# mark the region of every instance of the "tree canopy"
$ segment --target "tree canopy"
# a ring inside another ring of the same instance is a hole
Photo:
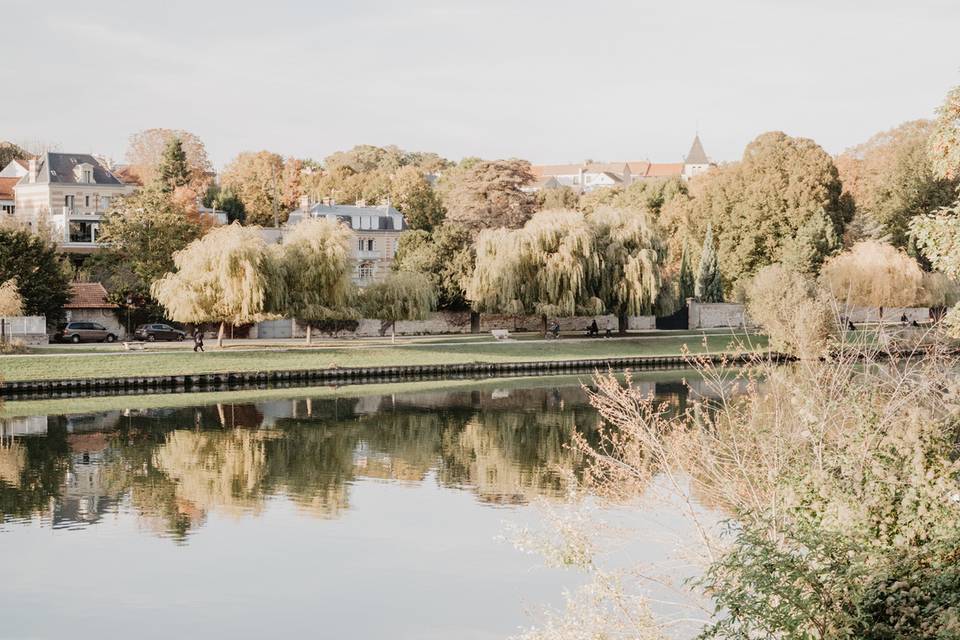
[[[152,128],[131,135],[126,156],[127,161],[130,165],[130,172],[140,180],[142,184],[147,185],[155,181],[164,162],[165,155],[172,140],[179,140],[186,164],[189,168],[189,185],[195,193],[202,193],[214,171],[203,143],[198,136],[188,131],[173,129]]]
[[[664,205],[660,222],[669,235],[676,238],[686,235],[699,243],[705,234],[707,224],[711,224],[716,238],[720,269],[725,285],[731,287],[738,279],[747,278],[764,266],[775,262],[790,261],[795,270],[816,273],[823,259],[838,250],[843,230],[853,211],[849,198],[844,196],[838,173],[831,157],[812,140],[790,137],[780,131],[761,134],[748,145],[740,162],[719,167],[691,180],[689,195],[676,197]]]
[[[23,149],[14,143],[8,142],[0,142],[0,170],[6,167],[12,160],[26,160],[29,158],[29,154]]]
[[[183,144],[179,138],[174,136],[169,139],[156,171],[156,182],[160,190],[171,193],[178,188],[189,186],[191,180],[191,174]]]
[[[412,165],[407,165],[396,171],[391,180],[390,191],[392,205],[402,213],[410,229],[431,231],[444,220],[445,211],[440,199],[421,169]]]
[[[165,309],[173,321],[193,323],[221,322],[219,338],[222,343],[226,322],[234,325],[257,321],[269,317],[274,309],[282,308],[282,302],[285,298],[284,281],[280,266],[261,236],[259,228],[242,226],[236,224],[215,228],[174,255],[175,271],[167,274],[152,284],[151,293]]]
[[[455,223],[445,222],[431,232],[423,230],[407,231],[400,236],[394,262],[394,269],[401,271],[411,271],[423,274],[430,279],[438,295],[438,308],[443,309],[461,310],[468,306],[465,297],[465,283],[472,273],[474,264],[473,233],[466,228]]]
[[[45,315],[49,323],[63,317],[63,307],[69,300],[69,278],[61,257],[53,243],[42,237],[27,230],[8,227],[0,227],[0,282],[16,279],[17,287],[22,300],[23,312],[28,315]]]
[[[620,315],[637,315],[651,310],[656,301],[661,285],[660,274],[663,252],[659,239],[645,216],[606,208],[588,216],[581,212],[565,210],[539,212],[519,230],[492,229],[481,232],[476,243],[476,267],[467,289],[467,295],[476,310],[548,316],[569,316],[578,313],[600,313],[607,309]]]
[[[523,190],[535,180],[528,162],[521,160],[476,161],[468,158],[456,168],[446,173],[442,180],[442,195],[448,219],[473,230],[501,228],[520,228],[533,214],[537,206],[536,196]]]
[[[397,321],[406,320],[423,320],[436,306],[436,295],[432,284],[429,279],[422,274],[405,271],[398,271],[390,274],[382,281],[373,283],[361,291],[361,304],[365,317],[378,319],[388,323],[391,328],[391,338],[395,341],[395,326]]]
[[[934,171],[939,176],[946,179],[960,179],[960,85],[949,91],[943,103],[937,112],[938,116],[935,121],[933,131],[929,141]]]
[[[277,302],[279,308],[273,310],[295,318],[307,324],[307,342],[309,343],[313,323],[324,320],[342,318],[352,299],[353,287],[351,279],[352,265],[350,246],[353,237],[351,231],[341,223],[325,219],[307,219],[294,226],[281,245],[275,248],[279,259],[285,284],[283,291],[286,299]]]
[[[24,306],[22,297],[17,286],[17,278],[12,278],[0,283],[0,317],[9,317],[22,315],[24,311]]]
[[[243,203],[246,223],[255,225],[274,226],[276,213],[276,221],[281,224],[286,221],[289,212],[298,206],[303,187],[301,183],[302,162],[292,158],[285,159],[277,154],[267,151],[241,153],[226,166],[221,177],[221,187],[232,192]]]
[[[955,197],[957,182],[937,175],[931,155],[929,140],[934,127],[932,121],[918,120],[905,123],[893,129],[877,134],[865,143],[849,149],[837,158],[836,164],[845,190],[853,199],[857,216],[864,216],[872,224],[862,237],[851,237],[854,233],[847,233],[851,240],[885,239],[895,246],[914,252],[909,234],[909,223],[912,218],[950,204]]]
[[[904,252],[888,244],[875,241],[865,241],[855,245],[848,251],[831,258],[822,267],[821,278],[835,299],[850,305],[873,307],[891,306],[902,307],[915,305],[923,301],[923,275],[916,261]]]
[[[704,240],[694,288],[695,295],[701,302],[723,302],[723,287],[716,248],[715,249],[712,227],[709,222]]]

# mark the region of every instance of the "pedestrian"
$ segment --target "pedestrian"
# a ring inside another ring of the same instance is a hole
[[[599,335],[599,328],[596,319],[593,319],[588,331],[588,336],[592,337]]]
[[[194,345],[193,352],[204,352],[203,333],[199,327],[196,327],[193,336],[194,341]]]
[[[612,328],[613,330],[612,320],[608,319],[606,325],[606,331],[605,338],[611,338],[612,336]]]

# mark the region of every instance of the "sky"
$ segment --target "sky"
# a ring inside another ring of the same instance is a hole
[[[697,131],[714,161],[736,160],[753,137],[771,129],[813,139],[835,154],[903,121],[932,116],[950,87],[960,84],[960,50],[955,37],[960,18],[960,1],[755,0],[632,0],[407,0],[291,1],[127,0],[47,1],[0,0],[5,63],[0,101],[0,140],[56,145],[62,151],[100,153],[122,162],[130,134],[152,127],[185,129],[199,135],[218,169],[242,151],[265,150],[315,160],[357,144],[396,145],[409,150],[433,151],[451,159],[521,157],[537,163],[622,160],[681,161]]]

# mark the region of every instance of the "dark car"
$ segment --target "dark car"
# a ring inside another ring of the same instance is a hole
[[[134,337],[139,340],[150,341],[183,341],[186,336],[185,332],[174,328],[165,324],[150,324],[138,326],[134,333]]]
[[[92,322],[71,322],[58,325],[57,331],[54,335],[54,340],[58,342],[70,342],[74,343],[87,342],[114,342],[117,336],[102,325]]]

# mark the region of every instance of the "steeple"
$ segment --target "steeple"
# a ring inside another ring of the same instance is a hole
[[[697,134],[687,155],[684,162],[689,165],[706,165],[710,163],[709,159],[706,154],[703,147],[698,134]]]

